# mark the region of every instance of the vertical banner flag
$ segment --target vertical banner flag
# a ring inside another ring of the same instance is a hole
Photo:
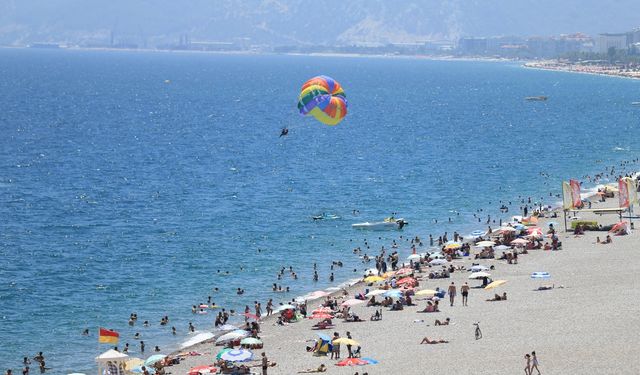
[[[100,328],[99,331],[99,343],[102,343],[117,344],[119,340],[119,335],[116,331],[108,330],[109,329]]]
[[[576,180],[571,179],[569,183],[570,183],[572,195],[572,200],[574,208],[578,208],[582,207],[582,202],[580,192],[580,183]]]
[[[562,184],[563,207],[565,209],[572,209],[574,208],[573,203],[571,189],[569,182],[563,181]]]
[[[625,177],[624,180],[626,180],[628,189],[629,199],[629,204],[632,205],[638,204],[638,187],[636,182],[633,178]]]
[[[620,178],[619,181],[619,207],[622,208],[628,208],[629,206],[629,189],[628,183],[624,178]]]

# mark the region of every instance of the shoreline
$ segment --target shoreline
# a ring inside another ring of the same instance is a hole
[[[575,64],[558,63],[554,61],[546,61],[542,62],[527,62],[522,65],[523,68],[545,71],[551,71],[571,73],[590,75],[603,77],[607,77],[627,79],[636,80],[640,79],[640,71],[630,72],[620,72],[619,70],[609,66],[587,66]]]

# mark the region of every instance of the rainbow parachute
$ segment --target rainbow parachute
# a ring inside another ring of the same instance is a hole
[[[327,76],[317,76],[304,83],[301,90],[298,101],[298,108],[301,115],[311,115],[324,124],[333,126],[341,122],[347,113],[347,102],[345,94],[341,86],[338,82]]]

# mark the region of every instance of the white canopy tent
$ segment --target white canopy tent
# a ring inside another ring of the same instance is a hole
[[[99,356],[95,358],[98,365],[98,375],[108,374],[111,375],[124,375],[125,373],[124,367],[126,362],[129,358],[128,354],[121,353],[113,349],[110,349]]]

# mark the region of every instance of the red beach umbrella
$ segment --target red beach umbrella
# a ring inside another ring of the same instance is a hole
[[[321,307],[312,311],[312,314],[322,313],[326,313],[329,314],[333,312],[333,311],[331,308],[327,307]]]
[[[397,284],[400,285],[405,284],[413,286],[415,286],[416,282],[416,281],[414,278],[410,277],[406,277],[397,281]]]
[[[332,315],[325,313],[318,313],[310,316],[309,319],[332,319],[333,317]]]
[[[360,366],[369,364],[369,362],[363,360],[358,358],[349,358],[344,360],[337,363],[335,364],[338,366]]]

